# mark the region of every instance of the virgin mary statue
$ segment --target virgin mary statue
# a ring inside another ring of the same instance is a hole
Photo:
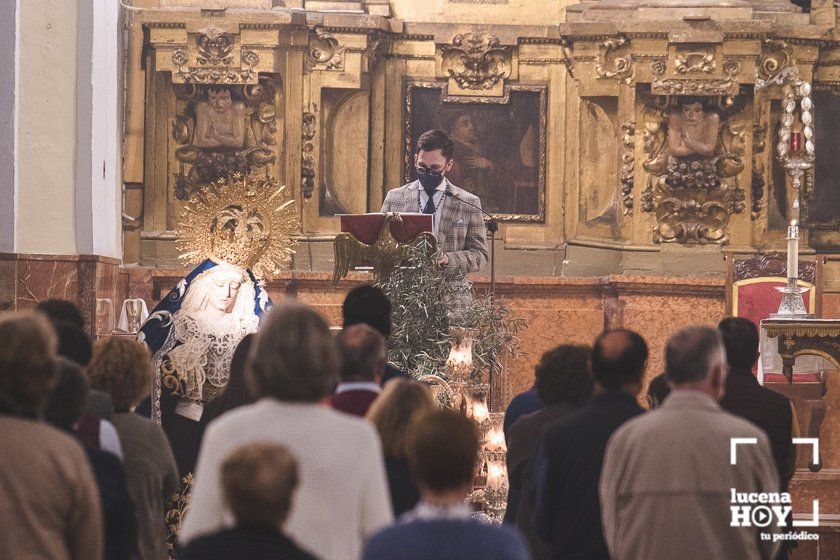
[[[156,373],[151,392],[151,417],[160,422],[168,436],[182,477],[193,471],[198,449],[199,425],[204,405],[222,392],[228,381],[231,359],[237,346],[244,336],[257,330],[261,316],[270,309],[271,303],[267,293],[259,286],[251,272],[226,263],[218,264],[208,259],[193,270],[157,305],[141,329],[139,338],[146,342],[152,354]]]
[[[169,439],[182,481],[181,488],[167,514],[169,530],[170,556],[174,555],[174,542],[182,515],[188,506],[192,472],[196,463],[200,434],[199,424],[205,404],[222,393],[228,382],[233,354],[242,338],[258,329],[261,317],[271,309],[271,302],[261,282],[289,265],[293,253],[294,235],[300,232],[297,211],[285,188],[269,177],[250,174],[245,176],[234,176],[207,186],[191,198],[183,212],[179,240],[183,260],[202,262],[179,282],[154,309],[139,331],[138,339],[146,343],[152,354],[155,370],[149,404],[145,412],[161,424]]]

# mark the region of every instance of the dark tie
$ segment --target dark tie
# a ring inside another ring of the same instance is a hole
[[[428,200],[423,210],[423,213],[428,214],[434,214],[436,208],[433,200],[433,196],[437,190],[435,188],[430,191],[426,191],[428,196]]]

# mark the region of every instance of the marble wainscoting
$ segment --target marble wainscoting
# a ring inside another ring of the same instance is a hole
[[[123,302],[126,297],[129,281],[128,270],[121,268],[119,259],[89,255],[47,255],[0,253],[0,310],[11,309],[17,310],[30,308],[47,299],[67,299],[78,304],[86,320],[86,329],[91,336],[109,334],[115,328]]]

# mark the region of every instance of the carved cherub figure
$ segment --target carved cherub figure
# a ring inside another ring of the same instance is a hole
[[[720,125],[720,116],[715,111],[707,111],[702,97],[680,97],[677,102],[679,109],[668,114],[668,142],[671,155],[677,157],[698,156],[706,158],[714,156]]]
[[[233,101],[230,90],[226,88],[215,88],[211,86],[207,92],[207,99],[199,101],[195,104],[196,118],[195,132],[193,144],[198,147],[207,148],[242,148],[245,140],[245,123],[246,109],[243,101]]]

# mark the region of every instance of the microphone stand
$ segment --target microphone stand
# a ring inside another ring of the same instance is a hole
[[[486,211],[478,205],[472,203],[465,200],[447,188],[444,192],[445,196],[457,199],[461,202],[480,211],[487,218],[486,225],[487,230],[491,232],[490,277],[490,295],[491,305],[495,305],[495,237],[499,227],[498,221],[494,215]],[[488,410],[496,409],[493,405],[493,398],[496,394],[493,390],[494,372],[494,365],[495,361],[492,349],[489,358],[489,369],[488,374],[489,380],[488,403]]]

